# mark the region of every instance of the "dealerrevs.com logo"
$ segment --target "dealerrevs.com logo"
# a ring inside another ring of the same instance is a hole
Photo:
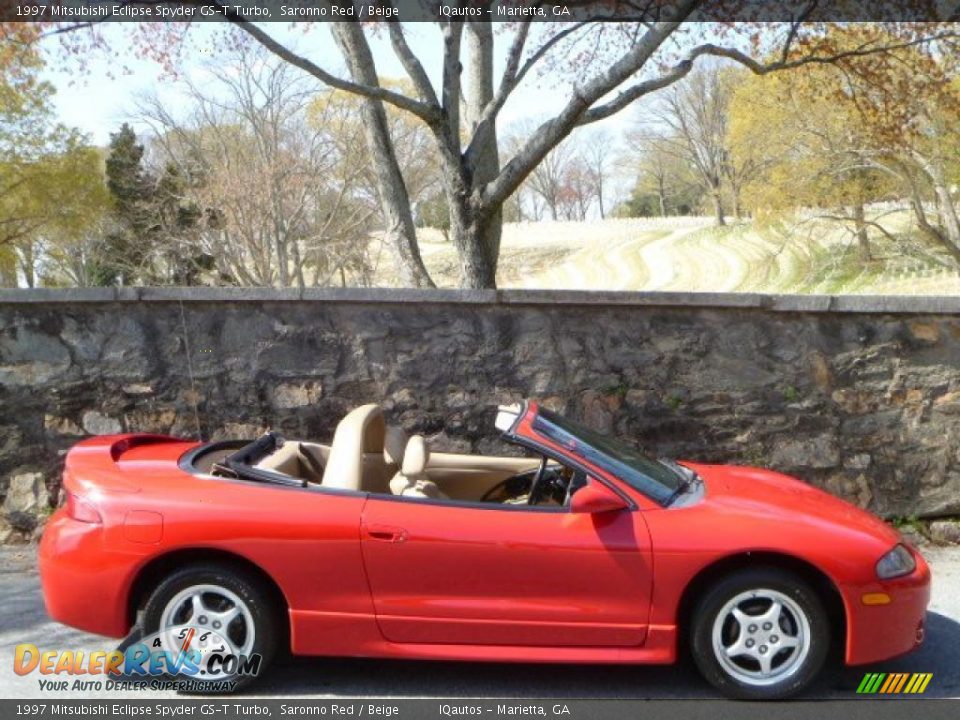
[[[14,672],[22,676],[38,673],[39,688],[43,691],[142,690],[181,690],[232,691],[242,677],[257,676],[263,658],[260,654],[238,655],[229,650],[230,645],[215,631],[180,625],[150,636],[121,650],[76,651],[40,650],[36,645],[28,643],[17,645],[14,654]]]

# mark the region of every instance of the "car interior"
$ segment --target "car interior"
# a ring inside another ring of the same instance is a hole
[[[190,470],[200,473],[296,486],[359,491],[410,498],[523,505],[567,505],[573,493],[587,482],[583,474],[543,456],[527,457],[496,456],[435,452],[422,435],[409,436],[402,428],[386,424],[382,408],[372,403],[355,409],[340,420],[330,445],[285,439],[275,433],[268,433],[251,443],[217,443],[202,449],[191,459]]]

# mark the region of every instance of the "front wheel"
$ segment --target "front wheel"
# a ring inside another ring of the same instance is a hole
[[[178,675],[178,680],[190,680],[190,692],[209,694],[233,691],[248,684],[263,673],[277,652],[278,634],[276,611],[258,579],[240,570],[216,565],[197,565],[176,571],[159,584],[146,603],[143,615],[144,635],[157,638],[160,647],[174,658],[179,658],[183,651],[190,651],[195,668],[188,676]]]
[[[735,573],[725,578],[707,592],[695,609],[691,631],[691,648],[694,659],[702,675],[726,696],[739,699],[771,700],[793,696],[809,686],[823,666],[829,648],[829,625],[826,613],[818,596],[804,581],[792,574],[775,569],[751,569]]]

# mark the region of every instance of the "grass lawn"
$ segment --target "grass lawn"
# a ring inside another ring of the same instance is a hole
[[[863,263],[849,235],[831,223],[806,223],[803,232],[757,227],[747,221],[716,229],[705,217],[620,219],[586,222],[513,223],[505,225],[498,274],[499,287],[604,290],[649,290],[848,294],[960,294],[960,275],[945,256],[916,238],[905,215],[893,224],[895,239],[872,237],[874,261]],[[457,287],[459,274],[456,252],[437,230],[423,229],[419,236],[422,258],[439,287]],[[396,285],[389,253],[383,248],[374,246],[378,259],[375,285]]]

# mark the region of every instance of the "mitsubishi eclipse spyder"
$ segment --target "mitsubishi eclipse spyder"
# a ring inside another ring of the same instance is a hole
[[[495,422],[505,441],[523,449],[528,457],[458,454],[432,450],[424,437],[387,424],[379,405],[360,406],[341,419],[329,444],[266,434],[256,440],[201,443],[154,435],[99,436],[82,441],[68,452],[63,479],[67,502],[50,519],[40,545],[40,570],[46,606],[53,619],[89,632],[120,638],[134,631],[184,637],[183,651],[260,657],[260,674],[278,654],[499,662],[669,664],[690,655],[704,677],[727,697],[772,700],[797,695],[811,684],[831,656],[849,665],[871,664],[911,651],[922,642],[931,575],[923,556],[882,520],[801,481],[770,470],[657,459],[530,402],[498,409]],[[222,673],[196,691],[217,692],[229,678]],[[237,674],[231,687],[243,687],[254,678]]]

